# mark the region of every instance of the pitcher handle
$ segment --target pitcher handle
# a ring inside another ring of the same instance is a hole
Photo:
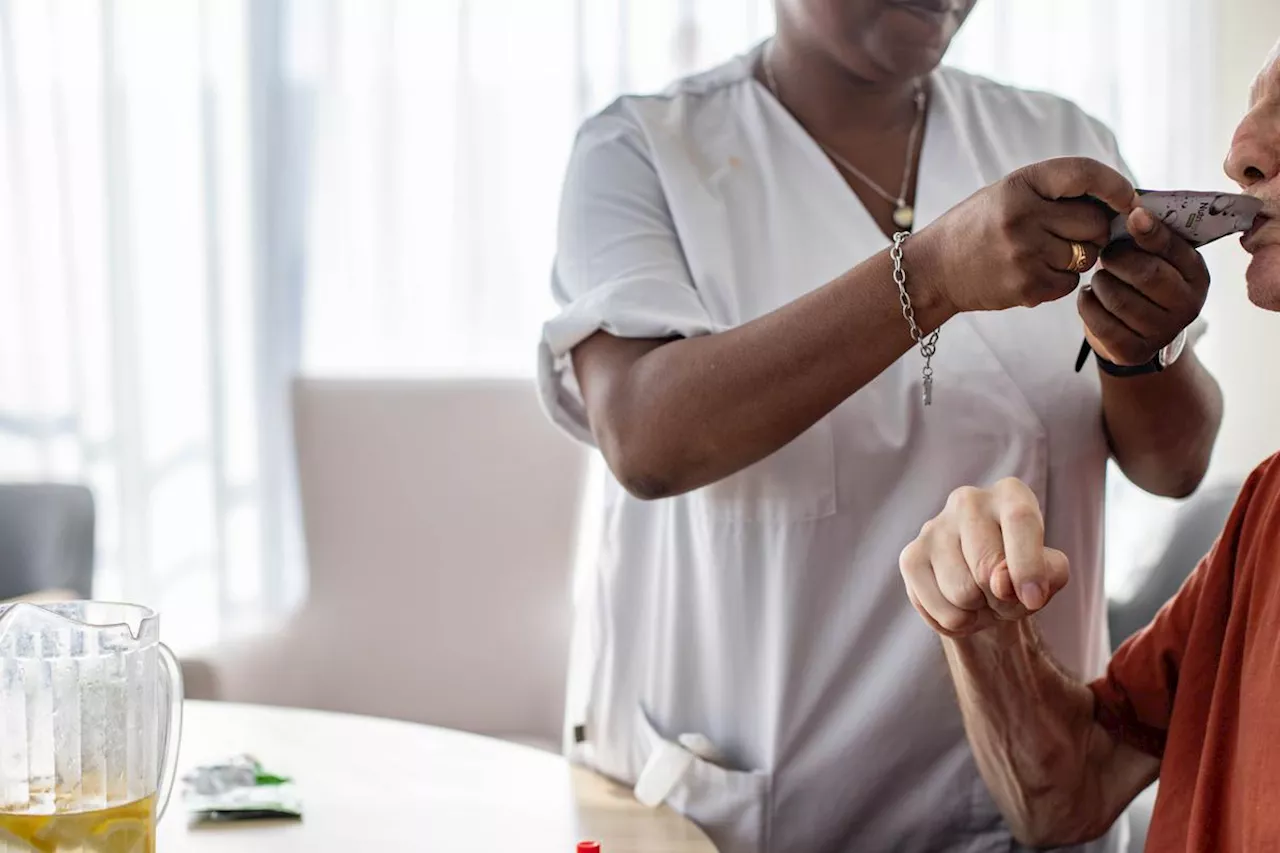
[[[163,763],[160,773],[156,796],[157,822],[163,816],[170,798],[177,774],[183,716],[184,685],[181,667],[176,657],[164,643],[158,643],[159,656],[163,665],[169,708],[169,716],[163,743]]]

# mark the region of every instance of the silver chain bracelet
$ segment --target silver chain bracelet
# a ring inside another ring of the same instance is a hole
[[[923,334],[916,321],[912,304],[906,288],[906,274],[902,264],[903,256],[903,244],[910,235],[908,231],[899,231],[893,235],[893,246],[890,252],[890,256],[893,263],[893,279],[898,288],[903,317],[908,323],[913,341],[917,344],[924,361],[922,372],[922,397],[924,406],[930,406],[932,402],[933,370],[931,364],[932,358],[935,354],[940,330],[936,329],[927,337]]]

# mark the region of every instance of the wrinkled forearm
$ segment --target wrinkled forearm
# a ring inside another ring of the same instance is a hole
[[[1031,620],[1022,620],[965,638],[943,640],[969,738],[980,772],[1018,841],[1033,846],[1056,846],[1083,842],[1102,835],[1146,782],[1139,778],[1150,774],[1150,766],[1135,766],[1144,760],[1124,747],[1124,767],[1116,768],[1119,746],[1093,721],[1094,698],[1087,686],[1062,672],[1046,654]]]

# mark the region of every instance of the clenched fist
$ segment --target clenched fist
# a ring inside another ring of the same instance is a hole
[[[1017,621],[1040,609],[1068,582],[1069,568],[1065,553],[1045,547],[1043,517],[1034,493],[1023,482],[1010,478],[999,482],[992,489],[962,488],[952,493],[942,514],[925,524],[918,538],[906,547],[900,556],[900,569],[912,604],[935,631],[949,637],[968,636],[994,626],[999,621]]]

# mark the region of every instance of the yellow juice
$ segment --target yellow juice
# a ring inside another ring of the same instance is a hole
[[[154,796],[137,801],[99,810],[48,814],[16,814],[0,812],[0,853],[123,853],[155,853],[155,829]]]

